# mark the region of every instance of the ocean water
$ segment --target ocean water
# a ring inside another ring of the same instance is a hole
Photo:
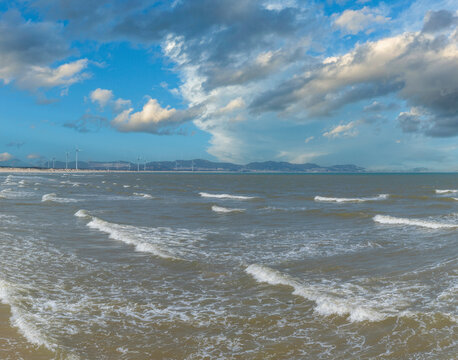
[[[458,175],[442,174],[392,175],[314,175],[97,173],[87,174],[0,174],[0,359],[453,359],[458,352],[457,340],[458,270]]]

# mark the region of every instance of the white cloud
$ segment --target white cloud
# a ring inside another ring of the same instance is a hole
[[[234,111],[245,107],[246,104],[245,104],[244,100],[240,97],[239,97],[232,100],[225,106],[215,112],[217,114],[223,114],[230,113]]]
[[[327,132],[323,133],[324,138],[325,137],[331,138],[344,137],[352,137],[358,135],[358,130],[354,129],[357,124],[357,121],[353,121],[346,124],[340,125],[335,126],[334,128]]]
[[[100,110],[104,110],[107,105],[111,106],[111,110],[117,113],[122,111],[131,106],[131,102],[132,101],[120,98],[116,99],[115,100],[114,95],[112,90],[106,89],[97,88],[90,93],[89,97],[92,103],[96,103],[100,106]]]
[[[89,77],[89,74],[82,72],[88,65],[88,59],[81,59],[79,60],[61,65],[56,68],[53,68],[45,66],[31,66],[26,69],[16,78],[16,82],[20,88],[34,90],[40,88],[48,88],[60,86],[67,88],[74,83],[79,82]]]
[[[309,143],[311,141],[315,139],[315,137],[313,136],[311,136],[305,139],[305,143]]]
[[[94,103],[98,103],[99,106],[103,109],[113,98],[113,92],[110,90],[98,88],[96,89],[90,93],[90,100]]]
[[[64,24],[45,21],[36,21],[24,19],[18,10],[8,10],[0,15],[0,81],[6,84],[13,83],[23,89],[34,91],[39,88],[62,87],[67,88],[74,83],[86,79],[89,75],[81,72],[89,65],[87,58],[61,64],[62,60],[71,54],[69,43],[64,37]],[[60,66],[52,66],[57,62],[61,62]]]
[[[373,9],[366,7],[359,10],[353,10],[347,9],[333,22],[345,32],[351,34],[355,34],[366,29],[371,25],[385,23],[391,19],[382,15],[378,9]]]
[[[197,116],[200,112],[200,108],[190,108],[186,110],[179,110],[169,107],[161,107],[161,106],[156,99],[149,99],[143,107],[141,111],[135,112],[133,108],[126,109],[119,114],[111,121],[111,125],[120,131],[125,132],[143,132],[158,133],[162,128],[179,125]]]
[[[8,161],[13,159],[14,157],[14,156],[7,152],[3,152],[5,153],[0,153],[0,162]]]

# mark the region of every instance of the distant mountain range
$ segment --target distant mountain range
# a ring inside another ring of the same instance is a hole
[[[265,162],[253,162],[246,165],[241,165],[225,162],[215,162],[199,159],[192,160],[160,161],[137,163],[121,161],[111,161],[107,162],[91,161],[78,161],[78,169],[97,170],[107,170],[158,171],[197,171],[201,172],[210,171],[233,172],[274,172],[297,173],[356,173],[365,172],[365,168],[350,164],[345,165],[321,166],[313,163],[297,164],[293,164],[286,162],[267,161]],[[13,160],[1,163],[1,167],[23,167],[46,168],[65,169],[65,162],[57,161],[54,162],[50,161],[43,166],[34,166],[18,160]],[[75,161],[68,163],[68,169],[75,169]]]

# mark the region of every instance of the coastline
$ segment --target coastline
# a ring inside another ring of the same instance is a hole
[[[11,324],[10,320],[12,316],[10,306],[7,304],[0,302],[0,358],[5,359],[25,359],[42,360],[54,358],[56,354],[42,346],[37,346],[31,343],[20,333],[18,329]]]
[[[139,170],[118,170],[96,169],[59,169],[37,168],[2,167],[0,167],[0,173],[22,173],[31,174],[35,173],[40,174],[80,174],[103,173],[130,173],[167,174],[231,174],[264,175],[275,174],[280,175],[284,174],[291,175],[416,175],[439,174],[457,174],[458,171],[442,171],[420,172],[395,172],[378,171],[352,172],[295,172],[273,171],[249,171],[245,172],[218,170],[196,170],[192,171],[188,170]]]

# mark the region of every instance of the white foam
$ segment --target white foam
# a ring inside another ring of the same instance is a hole
[[[124,188],[129,188],[131,186],[129,185],[123,185]]]
[[[0,198],[11,199],[31,198],[34,194],[32,192],[16,191],[13,190],[9,188],[8,188],[0,191]]]
[[[107,233],[110,238],[120,241],[130,245],[134,245],[136,251],[150,253],[162,258],[173,259],[179,259],[168,251],[157,245],[149,242],[145,239],[145,235],[140,229],[133,226],[117,224],[108,222],[90,215],[91,221],[86,225],[90,228],[98,230]],[[74,214],[77,216],[87,216],[81,210]]]
[[[254,199],[254,197],[237,195],[225,194],[212,194],[204,192],[199,192],[200,196],[208,198],[228,199],[241,200],[247,200]]]
[[[348,316],[348,320],[352,322],[367,321],[381,321],[386,316],[377,311],[368,307],[363,306],[353,299],[340,298],[334,295],[328,293],[311,285],[305,286],[288,276],[270,268],[256,264],[252,264],[244,270],[257,281],[263,283],[267,283],[271,285],[283,285],[292,287],[294,289],[293,294],[300,296],[315,303],[314,311],[321,315],[327,316],[331,315]]]
[[[47,201],[51,202],[64,203],[68,203],[77,202],[79,201],[77,199],[67,198],[56,197],[58,196],[54,193],[50,193],[42,196],[42,202],[47,202]]]
[[[13,326],[17,328],[22,335],[31,343],[38,346],[44,346],[50,350],[56,350],[56,345],[48,341],[47,339],[33,323],[27,319],[25,312],[18,306],[15,294],[15,288],[7,282],[0,279],[0,301],[9,306],[12,314],[10,321]]]
[[[142,197],[146,199],[154,199],[152,198],[154,197],[149,194],[144,193],[140,193],[134,192],[133,195],[136,196]]]
[[[212,211],[219,213],[227,213],[240,212],[244,212],[245,210],[246,209],[232,208],[227,208],[214,205],[214,206],[211,207]]]
[[[335,202],[339,203],[344,202],[359,202],[376,201],[385,200],[389,198],[389,194],[380,194],[377,196],[372,197],[350,198],[343,198],[331,197],[315,196],[314,200],[320,202]]]
[[[82,218],[90,217],[91,216],[88,212],[87,210],[81,209],[77,211],[74,215],[74,216]]]
[[[458,190],[456,189],[446,189],[440,190],[442,189],[437,189],[434,191],[438,194],[454,193],[458,193]]]
[[[436,229],[449,228],[449,229],[458,228],[458,224],[440,223],[438,222],[428,221],[417,219],[401,218],[384,215],[376,215],[373,219],[374,221],[382,224],[399,225],[418,226],[432,229]]]

